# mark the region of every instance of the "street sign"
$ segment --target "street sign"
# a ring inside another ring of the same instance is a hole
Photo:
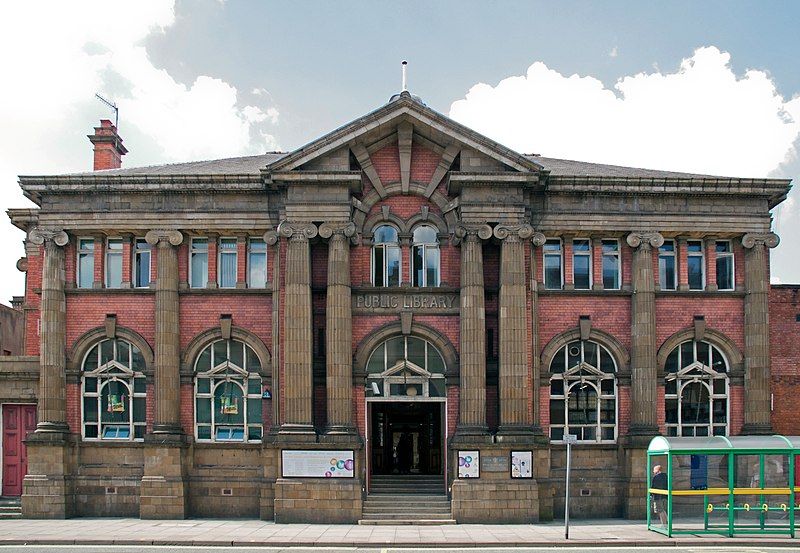
[[[571,449],[571,445],[577,443],[577,435],[571,434],[565,434],[563,440],[566,444],[566,461],[565,504],[564,520],[565,522],[565,539],[569,539],[569,510],[570,488]]]

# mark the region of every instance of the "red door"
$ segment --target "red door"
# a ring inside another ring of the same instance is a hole
[[[27,457],[26,448],[23,442],[28,433],[34,431],[36,426],[36,405],[2,405],[2,412],[2,479],[2,496],[20,496],[22,492],[22,481],[27,471]]]

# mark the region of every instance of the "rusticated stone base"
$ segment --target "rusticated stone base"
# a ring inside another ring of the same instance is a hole
[[[276,523],[314,523],[355,524],[362,516],[362,484],[360,479],[294,479],[278,478],[275,484],[274,517]]]
[[[154,444],[145,446],[145,467],[141,485],[140,508],[140,518],[145,519],[182,519],[186,517],[188,504],[183,462],[184,447],[177,445]]]
[[[71,475],[71,449],[67,436],[57,433],[32,433],[26,441],[28,460],[28,473],[23,480],[23,494],[21,500],[23,516],[29,518],[45,518],[62,519],[74,516],[74,497]]]
[[[539,522],[539,491],[535,479],[503,480],[455,480],[452,485],[452,515],[458,523],[507,523],[526,524]]]

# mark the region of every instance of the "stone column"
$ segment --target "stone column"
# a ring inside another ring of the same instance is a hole
[[[770,373],[769,322],[768,313],[769,307],[768,248],[775,248],[779,242],[779,237],[772,233],[757,234],[749,233],[742,238],[742,244],[745,249],[745,283],[746,293],[744,301],[745,377],[745,406],[743,434],[770,434],[772,430],[770,415]]]
[[[460,313],[460,391],[459,420],[456,432],[461,435],[488,435],[488,428],[486,420],[486,336],[482,241],[492,237],[492,229],[487,224],[482,225],[459,225],[455,232],[456,239],[461,242]]]
[[[40,368],[38,402],[38,422],[36,431],[27,436],[27,473],[23,479],[22,511],[25,518],[65,518],[72,515],[74,508],[74,497],[70,472],[73,461],[67,438],[69,431],[66,421],[65,378],[65,348],[66,303],[64,291],[65,271],[65,255],[63,247],[68,243],[68,235],[62,230],[32,229],[28,237],[29,242],[38,246],[44,245],[44,254],[42,274],[40,316]]]
[[[178,263],[176,247],[182,243],[184,237],[178,230],[154,230],[147,233],[145,239],[152,246],[157,246],[157,273],[155,301],[155,368],[154,372],[155,406],[153,433],[178,435],[182,432],[180,422],[180,340],[178,278]]]
[[[311,223],[291,223],[284,221],[278,226],[278,233],[288,240],[285,275],[284,344],[284,417],[280,432],[284,434],[314,434],[313,420],[312,343],[312,318],[309,240],[318,235],[317,227]]]
[[[69,429],[66,423],[65,377],[66,325],[66,305],[64,289],[65,281],[65,258],[64,247],[68,242],[68,235],[62,230],[33,229],[29,235],[30,241],[38,246],[44,244],[44,255],[42,275],[40,318],[40,367],[37,432],[68,433]]]
[[[525,257],[524,240],[532,237],[533,231],[531,226],[523,224],[515,226],[500,225],[494,229],[494,236],[502,242],[501,255],[499,305],[499,383],[500,421],[498,433],[511,435],[532,433],[532,429],[528,406],[530,386],[530,377],[528,367],[528,338]]]
[[[532,248],[540,248],[546,243],[546,238],[544,234],[540,232],[534,232],[531,238],[532,247],[531,254],[531,272],[530,281],[531,303],[531,329],[532,367],[531,365],[533,387],[532,394],[533,425],[535,433],[541,434],[540,415],[540,377],[541,373],[540,360],[540,347],[538,323],[539,322],[538,301],[537,261],[538,251]]]
[[[328,250],[328,281],[326,311],[326,354],[327,434],[355,434],[352,403],[352,318],[350,276],[350,239],[355,233],[355,224],[349,221],[342,223],[325,223],[320,226],[319,233],[321,237],[329,239]]]
[[[665,241],[660,233],[631,233],[627,238],[628,245],[634,249],[632,273],[631,328],[632,335],[631,376],[631,435],[654,435],[658,433],[657,418],[657,374],[658,376],[655,318],[655,287],[652,257],[652,248],[659,248]]]

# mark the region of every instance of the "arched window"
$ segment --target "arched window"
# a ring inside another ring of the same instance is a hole
[[[437,232],[435,228],[428,225],[423,225],[415,228],[413,232],[412,265],[412,278],[414,287],[435,287],[440,285],[440,253]]]
[[[379,287],[400,286],[401,256],[397,230],[393,226],[383,225],[375,229],[373,238],[372,261],[372,281],[374,285]]]
[[[445,376],[445,366],[442,355],[433,344],[420,338],[409,336],[390,338],[375,348],[367,363],[367,382],[368,392],[374,397],[418,396],[423,397],[446,397]]]
[[[616,379],[616,362],[608,350],[597,342],[577,340],[570,343],[560,349],[555,355],[550,364],[551,381],[550,400],[550,436],[552,441],[562,441],[566,433],[576,435],[579,441],[611,443],[616,439],[617,430]]]
[[[697,436],[726,435],[728,431],[728,362],[720,350],[708,342],[690,340],[682,343],[670,352],[667,358],[665,368],[665,408],[666,430],[668,436]]]
[[[202,350],[195,363],[195,394],[196,402],[195,417],[196,437],[198,441],[237,442],[259,442],[262,438],[262,395],[260,371],[261,365],[259,358],[251,348],[241,341],[221,339],[212,343]]]
[[[134,344],[122,339],[108,339],[100,342],[91,348],[83,360],[81,380],[82,390],[82,429],[84,439],[115,440],[140,440],[144,438],[146,427],[146,380],[142,372],[146,366],[140,350]]]

